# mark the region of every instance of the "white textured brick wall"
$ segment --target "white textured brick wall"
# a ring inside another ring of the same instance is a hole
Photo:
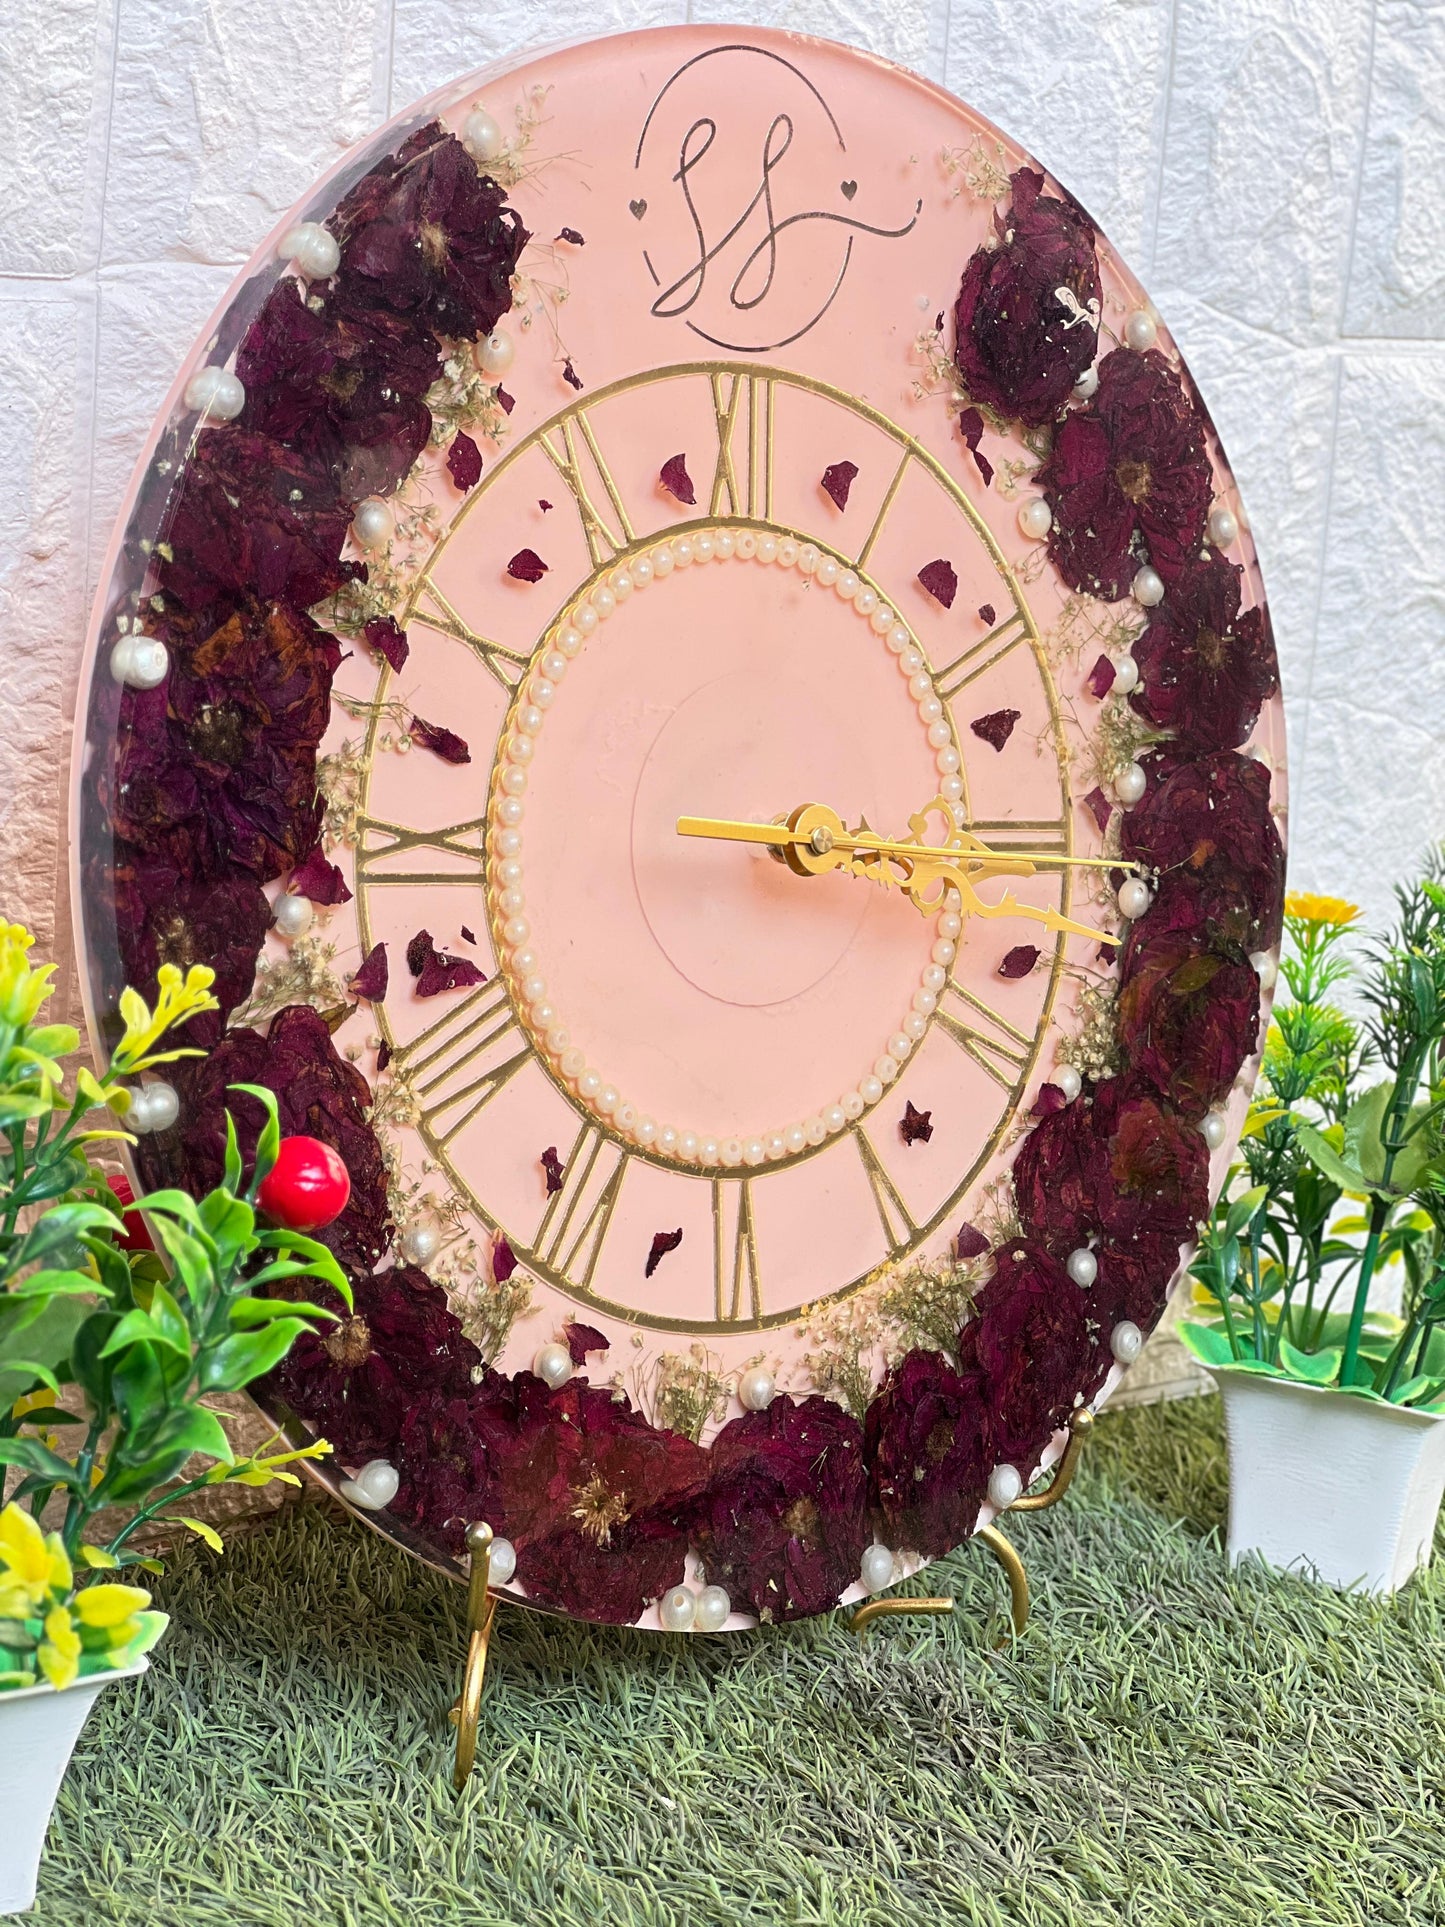
[[[757,20],[858,42],[944,81],[1029,146],[1076,191],[1141,275],[1185,348],[1236,465],[1264,555],[1286,674],[1295,782],[1293,881],[1388,907],[1389,886],[1445,819],[1445,6],[1436,0],[806,0],[785,0]],[[47,946],[67,935],[58,909],[60,768],[78,649],[98,558],[144,429],[176,363],[237,263],[339,150],[429,87],[532,42],[684,17],[681,0],[15,0],[6,10],[0,64],[0,627],[6,666],[0,747],[0,909],[29,918]],[[693,0],[690,18],[737,18],[725,0]]]

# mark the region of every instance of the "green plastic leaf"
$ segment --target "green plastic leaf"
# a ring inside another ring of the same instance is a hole
[[[336,1322],[337,1313],[311,1301],[261,1298],[249,1295],[234,1300],[230,1308],[230,1319],[235,1328],[244,1329],[269,1323],[278,1318],[289,1316],[319,1318],[327,1322]]]
[[[1372,1086],[1352,1103],[1344,1118],[1344,1154],[1347,1162],[1362,1171],[1371,1189],[1385,1190],[1384,1175],[1386,1152],[1383,1137],[1395,1089],[1392,1080]],[[1421,1129],[1397,1153],[1391,1171],[1388,1190],[1404,1194],[1414,1190],[1429,1167],[1429,1130]],[[1402,1134],[1408,1134],[1412,1126],[1419,1123],[1427,1106],[1417,1105],[1410,1111],[1402,1127]]]
[[[234,1119],[228,1110],[225,1114],[226,1136],[222,1183],[224,1189],[234,1195],[240,1191],[243,1175],[243,1166]]]
[[[1227,1334],[1220,1327],[1202,1324],[1182,1319],[1177,1328],[1178,1336],[1190,1352],[1207,1365],[1217,1366],[1236,1362]]]
[[[1267,1193],[1266,1186],[1256,1186],[1231,1203],[1226,1212],[1224,1234],[1226,1238],[1236,1238],[1257,1215],[1264,1203]]]
[[[292,1317],[277,1320],[261,1330],[234,1334],[202,1357],[199,1379],[204,1391],[236,1391],[273,1368],[286,1354],[297,1338],[311,1329],[304,1319]]]
[[[9,1465],[39,1476],[46,1481],[79,1491],[81,1482],[74,1466],[49,1449],[39,1439],[16,1437],[0,1438],[0,1465]]]
[[[1342,1347],[1310,1353],[1297,1349],[1287,1338],[1281,1337],[1279,1348],[1280,1362],[1287,1376],[1305,1383],[1324,1386],[1333,1384],[1337,1381],[1343,1356]]]
[[[187,1515],[168,1515],[173,1520],[201,1539],[213,1552],[220,1554],[224,1552],[224,1545],[220,1534],[208,1523]]]
[[[119,1215],[96,1203],[79,1201],[55,1206],[41,1217],[26,1235],[12,1262],[17,1270],[76,1246],[84,1232],[97,1230],[115,1231],[119,1222]]]
[[[102,1353],[102,1357],[116,1357],[138,1346],[160,1347],[189,1358],[191,1351],[188,1331],[181,1320],[183,1336],[178,1339],[167,1325],[158,1324],[147,1311],[137,1308],[124,1315],[110,1336]]]
[[[1299,1124],[1296,1129],[1297,1141],[1314,1166],[1343,1190],[1357,1193],[1371,1191],[1375,1188],[1361,1171],[1347,1163],[1320,1131],[1309,1125]]]
[[[254,1166],[248,1196],[253,1197],[274,1166],[280,1145],[280,1131],[278,1107],[274,1093],[264,1086],[244,1083],[238,1083],[226,1087],[254,1097],[266,1110],[266,1122],[258,1136]]]

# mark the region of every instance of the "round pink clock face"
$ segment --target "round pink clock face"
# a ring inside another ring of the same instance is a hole
[[[682,1629],[821,1610],[955,1543],[1035,1469],[1077,1399],[1096,1397],[1156,1317],[1242,1107],[1279,925],[1282,737],[1267,616],[1249,529],[1211,425],[1161,321],[1083,210],[991,126],[933,86],[839,46],[690,27],[579,44],[449,88],[385,132],[277,230],[180,380],[141,470],[94,626],[96,674],[76,768],[80,895],[98,1037],[118,989],[171,961],[212,963],[224,1011],[178,1079],[179,1122],[142,1140],[143,1175],[207,1183],[228,1081],[271,1082],[291,1125],[335,1140],[353,1170],[353,1202],[331,1239],[358,1281],[356,1310],[325,1339],[306,1341],[266,1394],[333,1439],[353,1502],[441,1551],[483,1516],[505,1541],[515,1595],[571,1612]]]

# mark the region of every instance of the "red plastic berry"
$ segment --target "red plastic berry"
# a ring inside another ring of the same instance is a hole
[[[344,1209],[350,1197],[350,1179],[345,1164],[333,1147],[312,1137],[301,1135],[282,1139],[273,1168],[259,1188],[258,1203],[264,1213],[283,1228],[310,1234],[331,1224]]]
[[[124,1228],[115,1238],[116,1248],[129,1253],[136,1253],[155,1250],[154,1243],[139,1211],[134,1208],[134,1192],[128,1177],[121,1173],[107,1174],[106,1181],[116,1200],[123,1208],[122,1215]]]

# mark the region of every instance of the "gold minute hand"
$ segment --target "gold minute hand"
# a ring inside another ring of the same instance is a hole
[[[945,845],[925,842],[928,820],[935,813],[951,826],[953,812],[945,799],[937,798],[909,819],[910,836],[904,840],[879,837],[864,822],[852,831],[824,804],[799,805],[783,822],[768,824],[685,816],[676,821],[679,835],[736,841],[766,847],[798,875],[821,875],[837,869],[887,887],[899,887],[925,916],[937,913],[949,888],[958,890],[962,914],[993,918],[1014,916],[1042,923],[1048,928],[1116,943],[1120,940],[1051,909],[1019,903],[1010,891],[994,904],[979,898],[974,884],[996,876],[1030,876],[1041,867],[1140,868],[1128,860],[1075,858],[1044,851],[992,849],[970,832],[953,831]]]

